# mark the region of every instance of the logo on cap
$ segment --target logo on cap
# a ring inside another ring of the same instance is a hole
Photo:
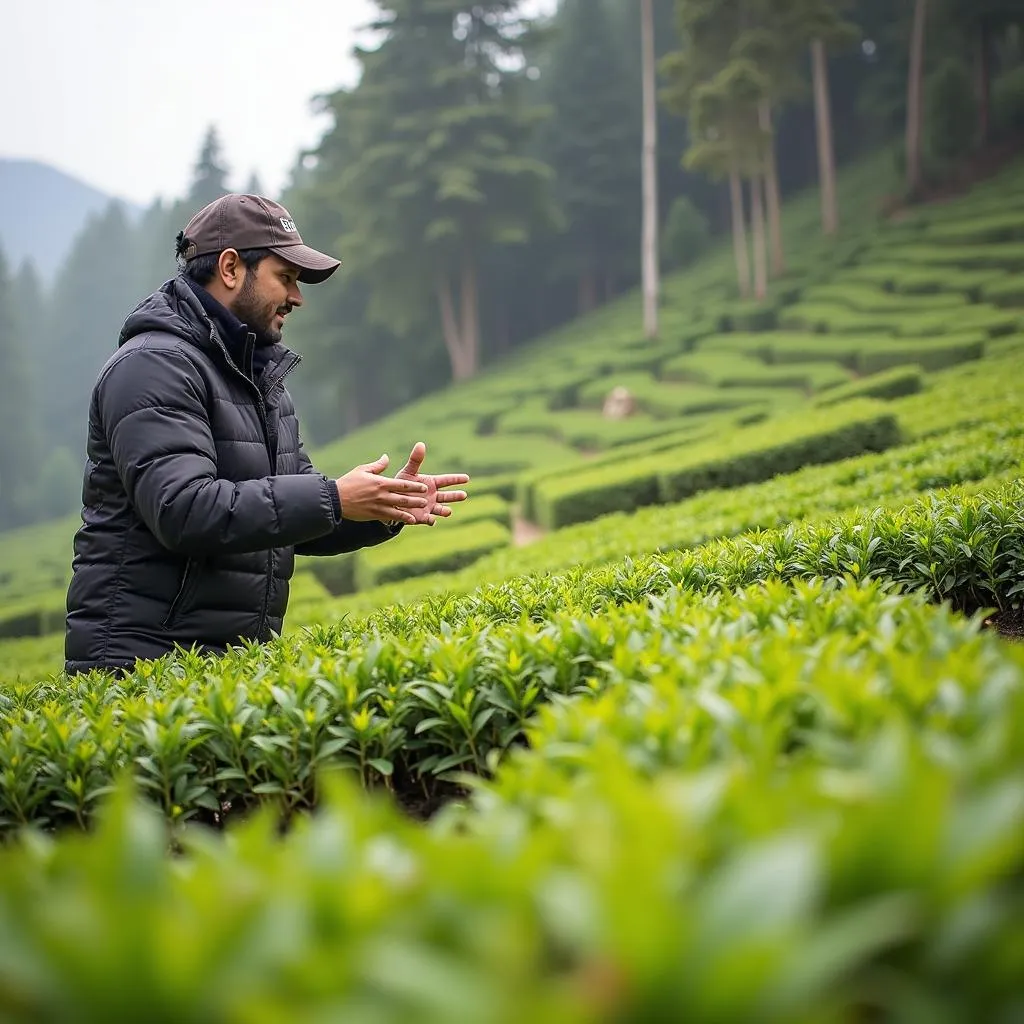
[[[293,220],[281,217],[280,221],[284,230],[288,232],[296,232],[297,228]]]

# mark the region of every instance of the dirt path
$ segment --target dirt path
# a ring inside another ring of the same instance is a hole
[[[517,512],[513,512],[512,521],[513,545],[517,547],[524,547],[545,536],[546,531],[536,524],[523,519]]]

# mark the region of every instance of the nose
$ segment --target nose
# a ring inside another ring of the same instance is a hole
[[[289,288],[288,299],[291,305],[295,307],[300,307],[303,303],[303,298],[297,282]]]

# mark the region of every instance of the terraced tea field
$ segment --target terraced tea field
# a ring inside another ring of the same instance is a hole
[[[355,557],[306,561],[296,577],[286,636],[218,659],[182,652],[120,678],[59,676],[61,605],[73,523],[59,523],[4,540],[0,708],[0,1011],[5,1019],[612,1021],[1014,1022],[1024,1015],[1024,574],[1024,303],[1014,285],[1024,233],[1024,170],[1019,165],[964,197],[879,227],[868,219],[830,248],[810,243],[813,208],[797,203],[786,212],[797,263],[763,308],[729,302],[727,253],[668,282],[661,340],[643,344],[632,299],[569,327],[502,369],[316,453],[319,464],[341,467],[411,444],[432,407],[456,418],[428,436],[433,464],[475,470],[472,499],[456,520]],[[621,422],[599,416],[600,397],[624,382],[642,411]]]

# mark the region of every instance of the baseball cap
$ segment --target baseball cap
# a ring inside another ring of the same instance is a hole
[[[313,285],[327,280],[340,265],[340,261],[304,244],[294,220],[283,206],[261,196],[231,193],[218,198],[197,212],[184,229],[182,243],[183,256],[186,260],[231,248],[238,250],[264,248],[300,268],[299,280]]]

